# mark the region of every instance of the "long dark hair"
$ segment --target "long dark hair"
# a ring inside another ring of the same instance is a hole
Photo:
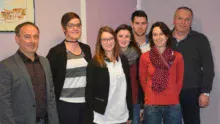
[[[133,34],[132,29],[129,25],[124,24],[120,25],[120,26],[116,28],[115,33],[117,37],[118,32],[122,30],[128,30],[129,31],[131,36],[130,39],[131,41],[128,47],[132,47],[137,51],[139,55],[141,55],[141,51],[137,44]]]
[[[150,46],[151,48],[154,47],[155,43],[154,45],[153,37],[152,32],[153,34],[153,30],[155,27],[159,27],[163,33],[168,38],[167,41],[166,45],[167,47],[171,47],[171,41],[172,35],[171,31],[165,23],[161,22],[157,22],[153,24],[150,31],[148,35],[149,39]]]

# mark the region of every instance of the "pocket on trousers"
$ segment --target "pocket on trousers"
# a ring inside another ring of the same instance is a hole
[[[153,113],[158,112],[158,107],[154,105],[144,105],[144,110],[148,113]]]

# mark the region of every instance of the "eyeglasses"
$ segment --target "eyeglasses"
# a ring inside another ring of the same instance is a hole
[[[81,23],[76,24],[70,23],[66,25],[68,26],[66,27],[71,28],[75,28],[73,27],[80,28],[81,27]]]
[[[102,38],[101,41],[105,43],[109,42],[113,42],[114,41],[114,37],[109,38],[108,39],[106,38]]]

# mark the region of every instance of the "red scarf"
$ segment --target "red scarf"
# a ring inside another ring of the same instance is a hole
[[[162,54],[159,53],[156,47],[154,47],[150,50],[149,57],[150,55],[150,60],[154,67],[155,67],[155,71],[152,77],[152,90],[159,92],[160,92],[166,89],[169,77],[169,69],[173,62],[175,58],[175,57],[171,48],[167,47]]]

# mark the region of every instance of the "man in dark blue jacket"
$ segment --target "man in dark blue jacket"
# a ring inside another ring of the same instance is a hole
[[[174,17],[173,23],[174,23],[173,37],[174,37],[172,45],[173,49],[182,53],[184,60],[184,71],[183,88],[180,95],[180,101],[182,109],[183,119],[185,124],[200,124],[200,107],[204,108],[209,105],[209,94],[212,88],[212,84],[214,76],[214,68],[213,59],[209,42],[206,36],[191,29],[191,26],[193,18],[193,12],[190,8],[186,7],[179,7],[176,11]]]

